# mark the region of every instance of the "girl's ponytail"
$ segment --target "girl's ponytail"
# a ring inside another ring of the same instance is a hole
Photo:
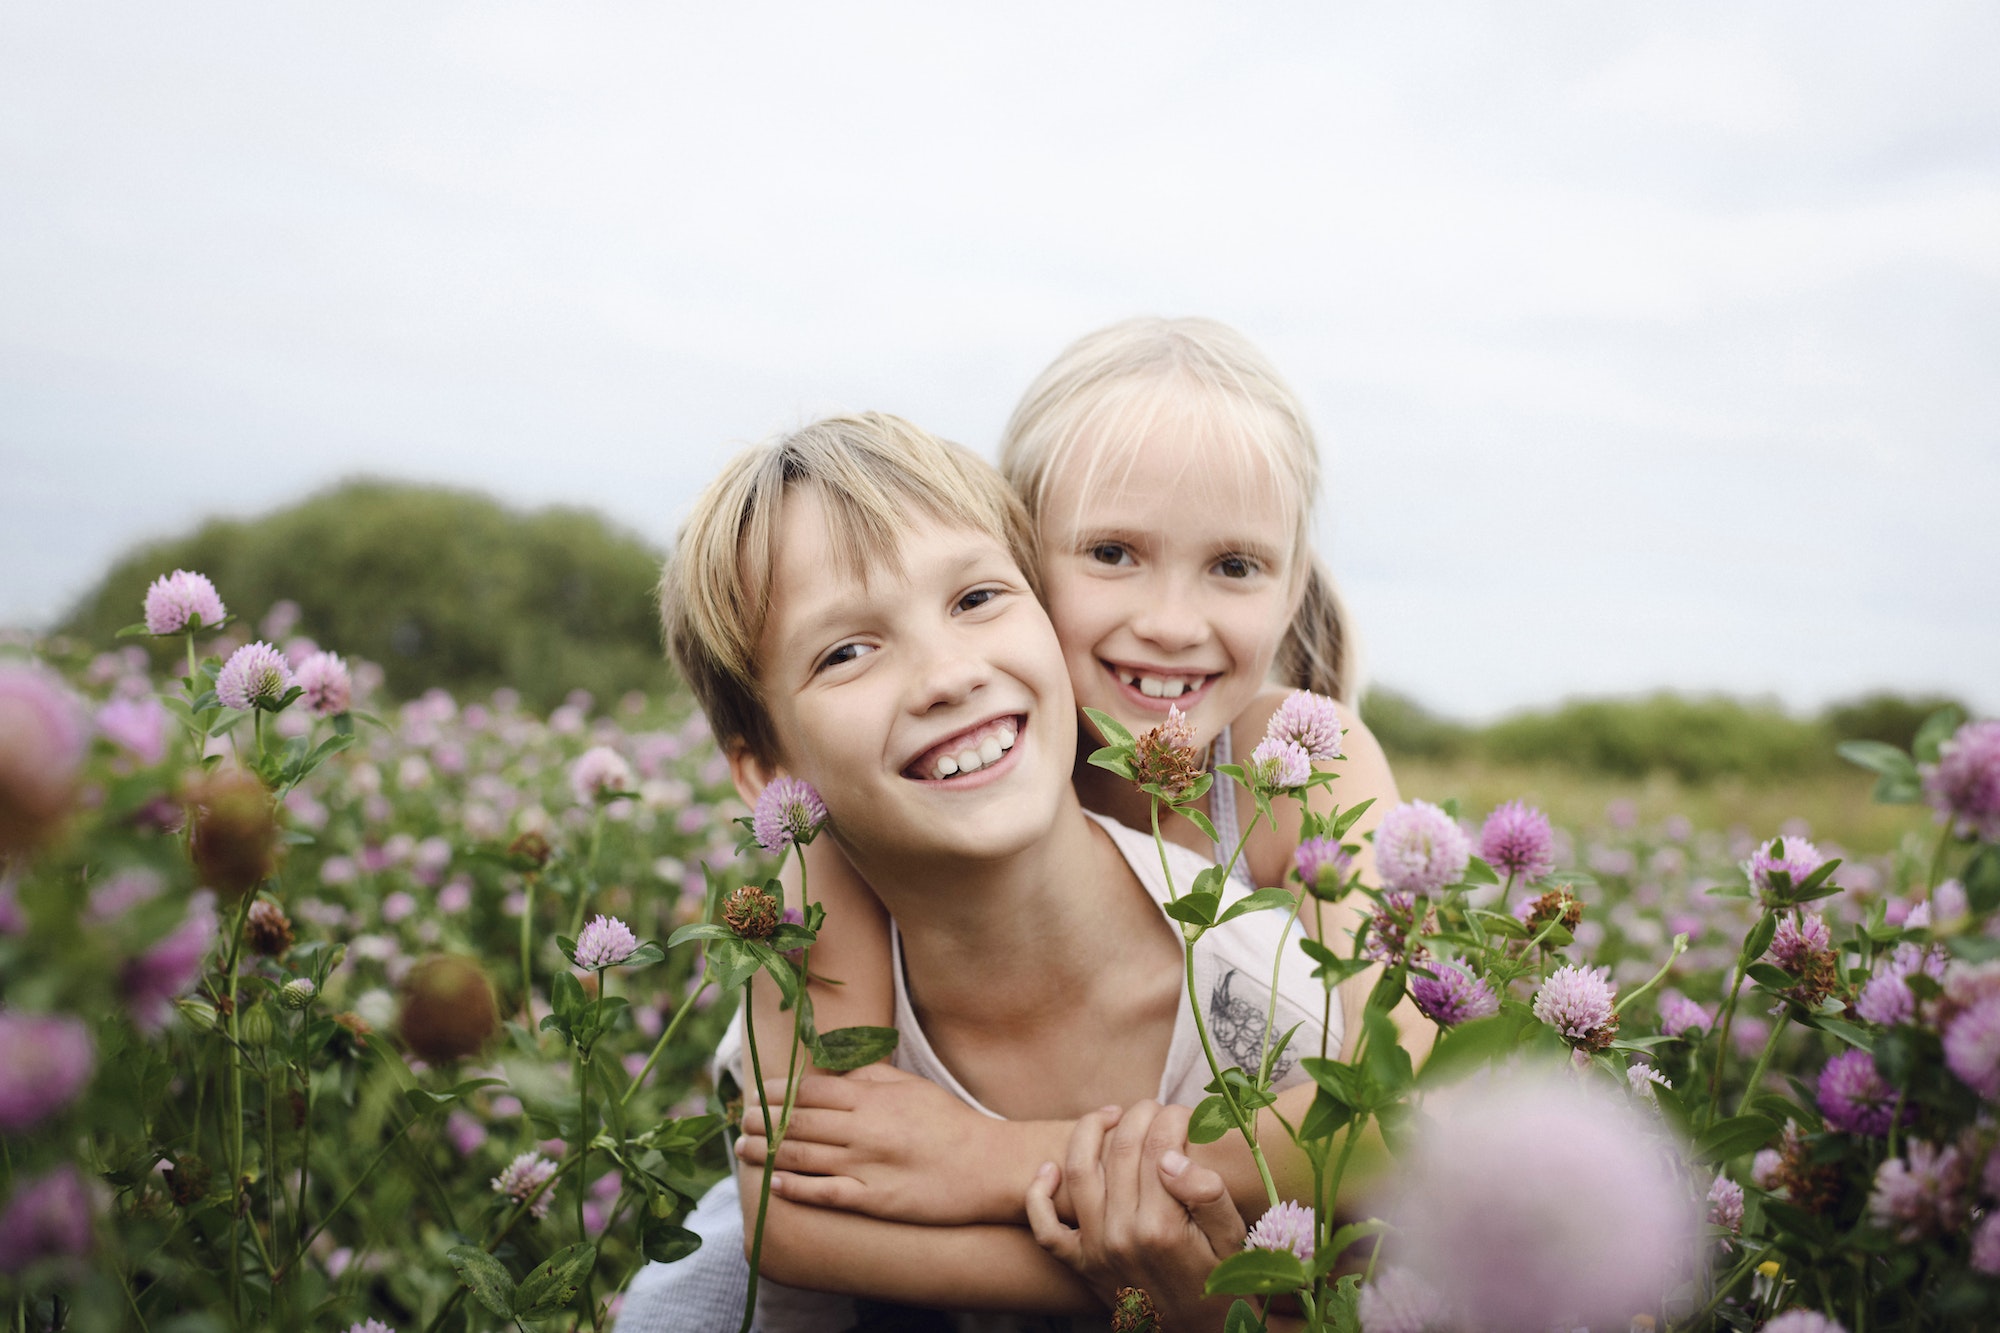
[[[1274,664],[1277,675],[1286,685],[1323,694],[1350,706],[1356,701],[1349,695],[1357,681],[1345,607],[1331,575],[1321,558],[1313,556],[1297,612],[1283,639]]]

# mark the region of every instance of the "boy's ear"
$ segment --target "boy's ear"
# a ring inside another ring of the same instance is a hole
[[[758,757],[745,745],[738,743],[729,748],[727,759],[733,784],[740,798],[754,810],[763,791],[772,782],[784,774],[781,767]]]

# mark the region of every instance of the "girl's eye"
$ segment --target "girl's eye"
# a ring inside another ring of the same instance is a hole
[[[842,644],[835,648],[820,661],[817,670],[824,670],[839,666],[857,659],[866,653],[873,651],[873,646],[864,643],[852,642]]]
[[[1088,548],[1087,554],[1092,561],[1107,565],[1119,565],[1132,563],[1130,552],[1121,544],[1108,542],[1094,545]]]
[[[1235,580],[1248,578],[1256,572],[1257,567],[1254,561],[1246,557],[1238,555],[1228,555],[1219,559],[1213,568],[1225,578]]]
[[[956,604],[955,611],[969,611],[991,603],[1000,596],[1001,590],[997,588],[977,588],[965,593]]]

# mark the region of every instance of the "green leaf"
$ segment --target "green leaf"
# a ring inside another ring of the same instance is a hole
[[[1249,913],[1282,908],[1288,911],[1297,902],[1296,897],[1291,891],[1281,888],[1265,888],[1246,895],[1234,903],[1219,916],[1213,924],[1219,925]]]
[[[1177,812],[1194,824],[1211,843],[1218,843],[1220,839],[1214,826],[1207,816],[1199,810],[1191,807],[1177,807]]]
[[[639,946],[624,962],[622,966],[636,968],[650,965],[664,960],[665,954],[657,942],[647,941]]]
[[[1368,1075],[1378,1091],[1377,1104],[1394,1097],[1413,1082],[1412,1062],[1408,1051],[1400,1044],[1399,1035],[1387,1012],[1371,1008],[1365,1012],[1364,1022],[1368,1039],[1366,1063]]]
[[[1223,1333],[1268,1333],[1268,1327],[1247,1302],[1239,1299],[1232,1303],[1226,1315]]]
[[[1340,811],[1329,826],[1326,835],[1336,839],[1341,839],[1376,801],[1371,797]]]
[[[671,934],[667,947],[672,948],[689,941],[730,939],[735,937],[734,932],[724,925],[697,921],[678,928]]]
[[[750,942],[729,935],[714,940],[708,956],[711,966],[715,969],[718,986],[725,993],[743,986],[758,969],[762,962]]]
[[[1356,1113],[1352,1107],[1330,1095],[1324,1087],[1319,1087],[1300,1126],[1299,1136],[1302,1141],[1324,1140],[1353,1120]]]
[[[796,949],[809,947],[816,942],[816,932],[796,923],[784,922],[777,926],[767,941],[770,947],[781,952],[787,952]]]
[[[1189,1141],[1195,1143],[1207,1143],[1215,1141],[1236,1127],[1225,1100],[1219,1095],[1211,1095],[1200,1102],[1191,1114],[1188,1130]]]
[[[894,1052],[898,1042],[898,1030],[892,1027],[868,1026],[851,1026],[816,1035],[811,1047],[814,1063],[824,1069],[836,1072],[846,1072],[885,1059]]]
[[[1315,1057],[1306,1057],[1300,1061],[1300,1067],[1319,1087],[1322,1093],[1335,1103],[1351,1111],[1363,1108],[1367,1105],[1365,1077],[1352,1066],[1335,1060]]]
[[[1781,1127],[1777,1121],[1760,1114],[1747,1114],[1724,1119],[1716,1122],[1698,1136],[1694,1145],[1694,1160],[1703,1163],[1719,1163],[1759,1149],[1776,1137]]]
[[[1766,912],[1753,925],[1747,935],[1740,954],[1740,965],[1745,966],[1761,958],[1768,949],[1774,937],[1777,926],[1777,918],[1774,913]]]
[[[653,1262],[672,1263],[691,1255],[702,1246],[703,1238],[692,1230],[643,1215],[641,1223],[641,1248],[645,1258]]]
[[[1187,924],[1206,928],[1213,925],[1220,900],[1220,894],[1213,891],[1190,892],[1167,904],[1162,909],[1169,917]]]
[[[1309,1285],[1311,1277],[1304,1264],[1290,1251],[1254,1249],[1240,1251],[1223,1260],[1210,1274],[1204,1286],[1204,1294],[1256,1295],[1265,1296],[1294,1292]]]
[[[1848,761],[1878,774],[1879,778],[1873,793],[1874,801],[1885,804],[1906,804],[1916,802],[1921,796],[1921,782],[1915,763],[1909,755],[1896,747],[1878,741],[1857,740],[1840,743],[1836,751]]]
[[[150,636],[150,631],[144,621],[122,627],[114,633],[114,638],[120,639],[145,636]]]
[[[1467,885],[1488,885],[1501,883],[1500,878],[1488,863],[1478,856],[1469,857],[1467,869],[1461,877],[1460,882]]]
[[[1772,964],[1757,962],[1749,965],[1746,969],[1746,975],[1760,984],[1774,990],[1784,990],[1796,985],[1796,979],[1782,969]]]
[[[1087,707],[1082,709],[1099,734],[1109,745],[1131,747],[1136,742],[1131,732],[1114,718],[1102,711]]]
[[[447,1250],[446,1256],[463,1283],[486,1308],[501,1319],[513,1317],[516,1288],[511,1276],[499,1261],[482,1249],[467,1245],[459,1245]]]
[[[2000,906],[2000,846],[1990,843],[1983,846],[1967,865],[1961,876],[1971,911],[1977,914],[1985,914]]]
[[[1913,740],[1911,749],[1914,759],[1920,763],[1937,763],[1939,748],[1964,722],[1964,715],[1956,706],[1948,705],[1931,714],[1920,726]]]
[[[1501,1013],[1463,1023],[1445,1031],[1434,1046],[1417,1077],[1418,1085],[1427,1088],[1443,1086],[1511,1052],[1517,1043],[1525,1019],[1519,1013]]]
[[[1136,780],[1136,771],[1128,758],[1124,749],[1117,747],[1103,747],[1093,752],[1086,761],[1091,765],[1111,772],[1128,781]]]
[[[573,1244],[558,1251],[525,1278],[516,1293],[514,1317],[525,1320],[548,1318],[573,1301],[596,1260],[596,1247],[592,1244]]]
[[[1313,1270],[1315,1277],[1323,1276],[1331,1271],[1346,1250],[1360,1240],[1386,1232],[1389,1228],[1388,1223],[1380,1219],[1371,1218],[1364,1221],[1345,1225],[1336,1230],[1324,1251],[1316,1254]]]
[[[1468,916],[1476,919],[1487,935],[1498,935],[1509,939],[1524,940],[1530,937],[1530,933],[1524,924],[1510,915],[1479,908],[1466,909]]]
[[[577,946],[574,940],[566,936],[558,935],[555,941],[560,951],[569,963],[574,967]]]

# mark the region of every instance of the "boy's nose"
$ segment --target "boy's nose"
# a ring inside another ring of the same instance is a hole
[[[926,658],[917,681],[916,712],[926,712],[933,708],[962,703],[990,680],[991,668],[983,657],[947,641],[937,645]]]

